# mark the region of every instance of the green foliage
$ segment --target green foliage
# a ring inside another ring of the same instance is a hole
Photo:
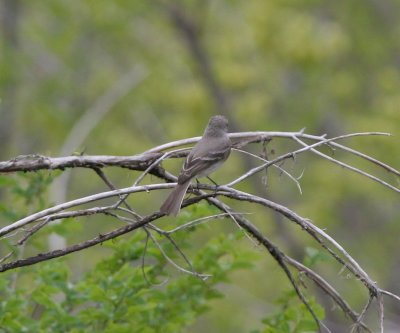
[[[331,259],[331,258],[326,252],[316,249],[312,247],[308,247],[304,250],[306,251],[306,255],[304,259],[304,265],[309,266],[307,267],[313,268],[318,262],[327,261]]]
[[[244,254],[235,244],[243,236],[242,232],[235,234],[221,235],[212,239],[193,255],[193,266],[197,271],[212,275],[206,280],[192,275],[181,273],[173,269],[160,250],[151,240],[146,244],[144,231],[138,231],[128,239],[117,239],[106,242],[102,245],[111,251],[112,255],[102,260],[91,270],[75,279],[67,262],[63,258],[21,269],[15,273],[11,272],[3,273],[0,283],[0,332],[125,332],[178,332],[189,326],[201,314],[208,310],[210,300],[224,296],[218,290],[218,284],[229,280],[229,274],[236,270],[251,268],[253,257]],[[21,205],[18,215],[12,213],[11,209],[4,207],[1,212],[3,216],[11,220],[26,214],[30,211],[44,208],[46,190],[52,179],[47,173],[20,173],[13,177],[0,177],[0,183],[8,189],[8,194],[16,205]],[[41,230],[39,239],[32,238],[29,244],[37,244],[38,249],[43,247],[43,237],[52,231],[67,238],[77,231],[79,223],[71,223],[70,218]],[[186,265],[172,244],[162,237],[154,235],[154,238],[167,256],[181,265]],[[190,252],[192,247],[188,235],[195,236],[193,231],[204,227],[198,226],[173,235],[174,239],[181,248]],[[182,220],[210,213],[210,205],[200,205],[190,213],[180,215]]]
[[[280,308],[273,314],[269,315],[262,320],[265,325],[265,329],[252,331],[251,333],[307,333],[316,332],[318,328],[317,324],[309,311],[304,304],[300,303],[296,291],[292,290],[287,292],[275,302]],[[309,299],[308,301],[315,314],[316,314],[319,320],[323,319],[325,315],[324,310],[314,299]]]
[[[194,257],[193,265],[197,271],[213,275],[205,281],[196,276],[170,271],[168,262],[155,245],[149,242],[147,248],[145,260],[142,267],[142,255],[145,245],[145,233],[137,232],[128,239],[119,239],[104,243],[113,252],[110,257],[99,262],[94,268],[76,282],[72,279],[69,267],[63,260],[56,260],[21,270],[19,279],[21,286],[13,290],[9,285],[12,274],[0,280],[0,294],[1,298],[0,309],[0,326],[4,332],[162,332],[171,333],[178,332],[189,325],[201,314],[209,309],[208,302],[223,295],[217,289],[218,283],[228,281],[229,274],[236,269],[251,267],[251,263],[239,253],[235,245],[236,236],[218,236],[207,243]],[[165,252],[168,256],[177,260],[174,248],[169,246],[163,246]],[[29,284],[23,283],[29,279]]]
[[[5,160],[25,152],[56,156],[73,126],[89,110],[137,64],[146,68],[149,74],[141,84],[129,88],[129,93],[116,101],[107,114],[76,150],[86,147],[86,154],[133,155],[163,142],[200,134],[210,114],[219,110],[215,103],[198,64],[166,9],[168,1],[18,1],[16,17],[7,15],[0,54],[0,137],[7,128],[11,136],[1,141],[0,158]],[[229,116],[238,131],[261,130],[289,131],[306,127],[309,133],[334,135],[349,132],[377,130],[394,133],[394,138],[365,138],[343,142],[396,167],[400,164],[398,149],[400,85],[398,66],[400,7],[398,1],[312,0],[222,1],[185,0],[175,4],[193,25],[217,84],[228,98]],[[397,256],[390,255],[397,246],[400,223],[398,199],[386,189],[319,160],[300,157],[292,164],[287,161],[283,166],[295,175],[305,174],[301,181],[303,195],[299,196],[292,183],[282,180],[266,189],[275,201],[287,203],[298,213],[311,219],[337,237],[380,283],[396,285]],[[0,202],[0,223],[16,220],[43,207],[43,202],[31,200],[36,196],[43,198],[41,187],[47,176],[43,175],[0,176],[2,195]],[[91,229],[66,220],[61,224],[45,228],[32,238],[36,248],[45,246],[41,238],[51,231],[67,237],[75,233],[87,238]],[[261,268],[270,278],[267,283],[246,283],[246,291],[269,299],[281,282],[269,274],[275,263],[271,260]],[[87,171],[76,170],[69,186],[69,196],[74,197],[103,188],[81,176]],[[234,153],[216,178],[229,180],[243,172],[241,158]],[[253,216],[254,222],[274,232],[264,212]],[[134,177],[129,171],[112,179],[117,184],[131,184]],[[275,139],[268,147],[279,154],[288,148]],[[157,200],[147,200],[143,207],[137,206],[139,214],[153,209]],[[237,314],[245,325],[257,315],[243,312]],[[25,321],[13,312],[8,317],[15,322],[15,331]],[[321,253],[310,254],[305,265],[314,266]],[[205,206],[198,205],[191,212],[202,216],[209,211]],[[151,269],[149,275],[154,284],[164,280]],[[148,253],[162,261],[158,248],[148,248]],[[98,216],[96,226],[104,227],[106,218]],[[17,1],[3,1],[1,11]],[[224,308],[213,309],[219,321]],[[244,211],[253,213],[252,208],[234,203]],[[224,256],[220,263],[230,266],[229,256]],[[301,232],[292,235],[303,245]],[[79,254],[89,262],[93,261],[84,251]],[[0,253],[10,245],[5,238]],[[235,284],[243,282],[242,276],[237,274]],[[250,181],[244,185],[252,192]],[[355,293],[346,293],[354,301]],[[26,294],[22,294],[20,301],[24,303]],[[23,250],[29,254],[31,245]],[[342,158],[336,150],[334,157]]]
[[[39,210],[45,208],[45,204],[47,201],[47,190],[55,175],[46,171],[42,171],[40,172],[33,172],[29,173],[19,172],[12,175],[0,175],[0,188],[7,190],[6,194],[10,196],[12,205],[7,205],[3,203],[0,203],[0,215],[7,220],[11,221],[24,216],[29,212]]]
[[[307,333],[316,332],[318,328],[318,325],[308,309],[299,299],[295,290],[292,289],[284,293],[275,303],[278,308],[274,313],[265,317],[262,321],[265,325],[265,329],[252,331],[251,333]],[[309,267],[314,266],[320,262],[328,260],[330,257],[325,254],[325,253],[314,248],[308,247],[306,250],[306,255],[304,259],[304,264]],[[322,321],[325,316],[325,310],[316,302],[314,298],[309,298],[307,301],[319,320]]]
[[[32,212],[40,210],[45,208],[47,201],[47,190],[54,178],[54,174],[44,171],[29,173],[19,172],[12,175],[0,175],[0,187],[3,191],[3,195],[8,198],[7,203],[0,202],[0,218],[5,221],[13,222],[27,215]],[[14,252],[14,258],[19,252],[21,248],[13,246],[13,242],[8,238],[4,238],[0,244],[0,253],[3,253],[3,249]],[[36,242],[34,237],[29,244],[39,249],[43,248],[43,241]],[[48,228],[47,233],[51,232],[51,228]]]

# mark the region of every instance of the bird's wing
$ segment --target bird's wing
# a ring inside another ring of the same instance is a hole
[[[218,140],[217,144],[211,143],[214,148],[211,152],[209,148],[210,147],[199,144],[200,142],[194,147],[188,156],[183,166],[180,174],[178,180],[179,183],[182,183],[192,178],[206,170],[210,168],[215,164],[223,161],[227,159],[230,153],[230,141]]]

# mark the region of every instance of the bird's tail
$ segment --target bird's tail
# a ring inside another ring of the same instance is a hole
[[[175,216],[179,213],[182,202],[185,194],[190,184],[190,179],[186,182],[181,184],[177,184],[175,188],[173,190],[169,195],[160,208],[160,212],[163,213],[167,215],[171,215]]]

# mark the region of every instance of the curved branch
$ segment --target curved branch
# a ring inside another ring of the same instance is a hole
[[[303,218],[286,207],[271,201],[267,199],[258,197],[253,195],[224,186],[220,186],[221,194],[234,199],[247,201],[263,205],[272,209],[278,212],[290,220],[301,226],[302,229],[308,233],[320,244],[329,251],[331,255],[349,270],[353,274],[362,281],[369,290],[375,295],[377,294],[377,289],[376,284],[352,257],[331,237],[321,229],[316,226],[305,218]],[[319,237],[322,237],[330,243],[334,245],[337,251],[338,251],[348,260],[349,264],[344,261],[326,246]]]
[[[96,237],[92,239],[58,250],[50,251],[46,253],[41,253],[37,255],[27,258],[18,260],[0,265],[0,272],[4,272],[11,269],[32,265],[37,263],[59,257],[88,248],[108,240],[115,238],[132,231],[144,226],[148,223],[157,219],[163,215],[158,212],[152,214],[145,217],[141,220],[135,223],[129,224],[123,227],[104,234],[100,234]]]
[[[104,214],[128,224],[112,231],[62,249],[39,254],[9,262],[10,254],[0,260],[0,272],[33,264],[79,251],[143,227],[149,233],[150,228],[167,237],[172,233],[192,225],[204,222],[210,218],[203,218],[192,221],[166,232],[151,223],[164,215],[157,211],[143,217],[138,214],[123,200],[129,195],[141,192],[168,189],[175,186],[176,177],[170,174],[160,166],[164,159],[187,156],[187,149],[177,149],[195,142],[200,138],[196,137],[168,143],[151,149],[141,154],[133,156],[74,156],[53,158],[38,155],[20,156],[10,161],[0,162],[0,172],[33,171],[44,169],[50,170],[81,167],[93,169],[110,188],[115,188],[100,168],[110,166],[122,167],[143,172],[130,187],[103,192],[62,203],[27,216],[0,229],[0,237],[12,237],[15,233],[24,231],[24,236],[14,245],[19,246],[27,242],[30,237],[47,225],[49,221],[95,214]],[[225,216],[229,216],[248,237],[252,237],[262,244],[278,263],[288,278],[300,299],[319,325],[323,326],[309,305],[301,287],[291,272],[295,269],[309,278],[330,297],[355,324],[369,331],[365,324],[361,322],[362,317],[355,312],[332,286],[314,271],[291,258],[281,251],[241,214],[235,212],[216,197],[222,196],[239,201],[245,201],[270,208],[297,224],[324,248],[333,257],[363,283],[370,293],[371,297],[377,299],[379,306],[380,324],[383,328],[383,308],[382,295],[388,295],[400,301],[399,296],[380,289],[356,261],[338,242],[308,220],[300,216],[285,206],[248,193],[236,190],[232,186],[266,168],[298,154],[310,151],[318,154],[329,161],[345,167],[398,192],[398,188],[374,176],[321,153],[314,148],[324,145],[328,145],[359,157],[382,168],[399,177],[399,171],[367,155],[337,143],[338,140],[357,136],[376,135],[389,135],[385,133],[373,132],[350,134],[328,139],[324,136],[313,136],[300,132],[251,132],[231,133],[230,137],[234,147],[242,147],[250,143],[259,142],[265,143],[273,138],[286,138],[304,147],[282,155],[271,161],[262,158],[262,165],[249,170],[241,176],[226,185],[217,187],[201,184],[195,187],[190,186],[188,191],[196,195],[184,201],[182,207],[191,205],[205,199],[218,208]],[[153,174],[170,183],[143,185],[139,186],[146,174]],[[78,206],[109,198],[117,198],[111,204],[74,210]],[[132,219],[122,216],[121,211],[132,215]],[[24,229],[30,223],[36,223],[32,228]],[[246,153],[257,159],[261,159],[257,155]],[[183,257],[190,266],[190,261],[181,253]],[[123,202],[128,209],[120,207]],[[308,145],[309,140],[316,141]]]
[[[84,197],[74,200],[66,202],[38,212],[28,216],[11,224],[0,229],[0,236],[3,236],[11,232],[16,229],[20,228],[28,224],[38,220],[46,216],[58,213],[67,209],[78,206],[88,203],[116,196],[138,192],[146,192],[157,189],[164,189],[173,187],[176,184],[172,183],[168,183],[164,184],[160,184],[131,187],[116,190],[108,191]]]

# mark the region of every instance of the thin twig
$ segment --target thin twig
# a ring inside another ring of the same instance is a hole
[[[157,247],[168,262],[172,265],[178,270],[184,273],[192,275],[198,277],[202,280],[204,280],[212,276],[213,275],[205,274],[201,274],[197,272],[188,270],[184,268],[179,265],[166,254],[162,247],[159,243],[154,237],[148,229],[148,234],[150,238]]]
[[[300,193],[301,194],[302,194],[302,190],[299,182],[298,179],[300,179],[302,175],[299,175],[301,176],[297,178],[293,176],[288,172],[284,169],[278,165],[274,164],[271,164],[278,169],[292,180],[296,185]],[[268,160],[257,155],[246,151],[241,149],[233,148],[234,151],[237,151],[243,154],[245,154],[251,156],[264,162],[269,163],[269,161]]]
[[[314,153],[326,159],[347,169],[362,175],[375,181],[399,193],[400,193],[400,188],[398,188],[384,181],[379,178],[361,170],[331,157],[315,149],[311,148],[316,146],[315,144],[310,146],[305,143],[301,140],[295,137],[294,138],[295,140],[303,146],[307,148],[308,147]]]
[[[388,291],[380,289],[380,291],[381,293],[389,296],[400,302],[400,296],[397,295]]]
[[[284,260],[284,254],[271,242],[254,226],[246,219],[242,216],[238,216],[237,221],[240,225],[243,228],[247,231],[259,242],[266,248],[284,271],[297,294],[302,303],[304,304],[316,323],[320,332],[321,332],[321,323],[314,311],[308,302],[298,286],[290,270],[286,264]],[[225,212],[231,211],[231,208],[227,205],[214,198],[209,198],[208,201],[210,202],[221,210]]]
[[[378,293],[377,297],[378,305],[379,320],[380,326],[380,333],[384,333],[384,307],[383,298],[381,293]]]
[[[140,186],[134,188],[130,187],[116,190],[103,192],[73,200],[51,207],[30,215],[11,224],[0,229],[0,236],[3,236],[16,229],[33,222],[37,220],[46,216],[58,213],[66,209],[107,198],[131,193],[142,192],[146,192],[158,189],[166,189],[170,188],[174,186],[174,184],[170,184],[155,184]]]
[[[265,168],[288,158],[290,158],[298,154],[306,152],[316,147],[338,140],[352,137],[361,136],[371,135],[371,133],[355,133],[335,137],[334,138],[326,139],[325,138],[318,142],[311,145],[305,145],[305,147],[292,152],[287,153],[280,156],[272,160],[250,170],[230,183],[225,185],[231,187],[247,178],[259,172]],[[299,135],[294,134],[291,138],[297,141]],[[395,188],[397,192],[400,190]],[[373,134],[378,135],[377,132]],[[392,186],[389,187],[392,188]]]
[[[183,149],[179,149],[169,152],[165,153],[151,164],[143,172],[137,179],[133,184],[132,187],[136,187],[144,178],[149,172],[160,164],[163,160],[169,156],[178,152],[184,151],[188,149],[184,148]],[[118,207],[121,203],[125,201],[129,194],[127,194],[120,197],[120,201],[116,203],[116,207]]]
[[[94,238],[69,246],[63,249],[55,250],[44,253],[40,253],[36,255],[27,258],[21,259],[8,263],[0,265],[0,272],[7,271],[18,267],[22,267],[32,265],[37,263],[64,256],[68,254],[88,248],[111,239],[115,238],[132,231],[138,229],[151,222],[161,217],[162,213],[157,212],[150,215],[144,217],[142,220],[135,223],[131,223],[119,228],[104,234],[100,234]]]
[[[240,200],[244,200],[264,205],[280,213],[292,221],[298,224],[315,239],[321,244],[321,241],[316,237],[318,235],[329,241],[350,263],[347,267],[355,276],[361,279],[370,290],[376,292],[376,287],[375,283],[352,257],[331,237],[322,230],[311,223],[308,220],[301,217],[286,207],[271,201],[267,199],[258,197],[253,195],[224,186],[220,186],[221,194],[229,197],[233,197]],[[342,261],[339,261],[343,264],[346,264]],[[336,255],[335,259],[339,259]]]
[[[369,304],[359,317],[338,293],[317,273],[288,257],[275,246],[242,215],[234,211],[215,197],[223,196],[237,200],[243,200],[267,207],[296,223],[321,245],[333,257],[363,283],[370,292],[370,302],[376,297],[379,306],[380,329],[383,333],[384,315],[383,294],[400,301],[400,297],[387,291],[381,290],[362,268],[338,242],[310,221],[298,215],[286,207],[266,199],[233,189],[232,186],[271,165],[277,167],[300,186],[298,181],[277,164],[300,153],[309,151],[316,153],[332,162],[356,172],[398,192],[399,189],[376,177],[319,152],[316,148],[322,145],[327,145],[344,151],[366,160],[398,176],[400,172],[393,168],[367,155],[337,143],[338,140],[357,136],[378,135],[389,135],[385,133],[372,132],[344,135],[328,139],[324,136],[313,136],[298,132],[251,132],[231,133],[230,137],[235,147],[241,147],[253,142],[264,142],[273,138],[285,138],[301,144],[303,148],[280,156],[270,162],[256,155],[244,152],[265,162],[260,166],[250,170],[227,185],[217,187],[201,184],[198,189],[191,186],[188,191],[195,193],[195,197],[184,200],[182,208],[206,199],[224,213],[192,221],[168,231],[163,230],[150,223],[164,216],[158,212],[142,217],[137,213],[124,201],[126,208],[120,207],[121,199],[129,194],[172,188],[175,183],[165,184],[138,185],[147,174],[153,174],[169,182],[175,181],[176,177],[166,172],[159,164],[165,159],[186,156],[187,148],[174,150],[164,153],[164,149],[172,149],[196,142],[198,137],[176,141],[156,147],[142,154],[132,157],[94,156],[74,156],[62,158],[52,158],[36,155],[20,157],[10,161],[0,162],[0,172],[13,172],[18,170],[61,169],[72,167],[89,167],[96,170],[108,187],[115,188],[100,168],[113,165],[143,171],[132,187],[104,192],[56,205],[33,214],[0,229],[0,234],[3,238],[13,236],[19,232],[25,232],[24,237],[19,240],[22,244],[50,221],[69,217],[86,216],[93,214],[106,214],[128,224],[105,234],[101,234],[94,238],[62,249],[15,260],[7,263],[3,263],[7,258],[0,261],[0,272],[63,256],[90,247],[142,227],[148,235],[148,239],[152,239],[168,261],[180,271],[202,277],[207,276],[195,272],[190,261],[171,236],[172,233],[203,223],[213,218],[228,216],[244,231],[247,236],[251,235],[265,247],[278,263],[289,279],[299,298],[305,305],[320,327],[325,327],[318,319],[309,306],[306,298],[302,293],[301,286],[294,278],[288,266],[304,274],[333,299],[336,304],[359,326],[368,331],[369,330],[362,321]],[[158,241],[152,234],[152,230],[167,238],[191,270],[183,268],[166,255]],[[66,211],[80,205],[112,197],[117,197],[117,204],[103,207],[96,207],[72,211]],[[25,230],[26,225],[35,222],[39,223],[29,230]],[[119,215],[118,211],[130,214],[132,218]],[[307,144],[302,140],[315,140],[314,144]],[[142,258],[142,270],[144,271],[144,254]]]
[[[350,318],[357,324],[363,327],[366,331],[371,332],[367,326],[362,322],[362,317],[358,315],[355,311],[353,311],[349,305],[339,293],[324,279],[318,274],[309,268],[292,258],[284,254],[283,255],[285,260],[299,271],[303,273],[311,280],[328,295],[331,297],[335,304],[339,306],[346,315]]]
[[[190,261],[183,252],[170,235],[166,233],[163,233],[160,229],[149,223],[149,228],[153,229],[167,238],[169,242],[170,242],[185,261],[194,273],[194,269]],[[126,210],[136,218],[135,221],[121,216],[116,217],[121,220],[129,223],[133,223],[142,218],[142,217],[135,212],[125,200],[129,194],[123,195],[125,196],[120,196],[120,200],[114,206],[117,210],[122,202],[123,202],[126,207]],[[134,183],[131,187],[136,187],[139,183],[151,169],[158,165],[161,161],[169,155],[175,153],[176,152],[170,152],[165,154],[148,167]],[[107,184],[110,189],[116,189],[114,185],[111,182],[105,175],[103,171],[97,168],[96,171],[103,180]],[[152,235],[147,226],[142,227],[146,233],[147,237],[151,237],[153,239]],[[147,247],[147,240],[146,245]]]
[[[157,284],[152,283],[147,277],[147,275],[145,271],[145,258],[148,246],[148,242],[150,237],[147,229],[143,229],[146,231],[146,236],[145,245],[142,253],[142,257],[141,264],[142,274],[148,285],[153,286],[161,286],[167,283],[168,282],[168,278],[162,282]]]
[[[217,219],[229,216],[235,215],[240,215],[251,214],[249,213],[219,213],[221,214],[216,214],[200,218],[190,221],[175,228],[170,230],[166,231],[167,234],[171,234],[181,230],[189,228],[200,224],[205,223],[209,220]]]
[[[329,144],[344,151],[350,152],[352,154],[358,156],[379,166],[385,169],[389,172],[394,174],[398,176],[400,176],[400,171],[370,156],[353,149],[343,145],[336,142],[332,142]],[[311,135],[303,134],[302,137],[309,139],[316,140],[316,137]],[[371,133],[371,135],[380,135],[389,136],[392,134],[386,133],[381,133],[377,132],[379,133]]]
[[[9,253],[0,259],[0,264],[4,262],[5,261],[15,253],[14,251],[10,251]]]
[[[356,318],[355,322],[350,332],[351,333],[352,333],[359,328],[360,324],[362,321],[371,304],[372,304],[372,301],[374,298],[371,294],[367,302],[362,311],[358,317],[359,318]]]

